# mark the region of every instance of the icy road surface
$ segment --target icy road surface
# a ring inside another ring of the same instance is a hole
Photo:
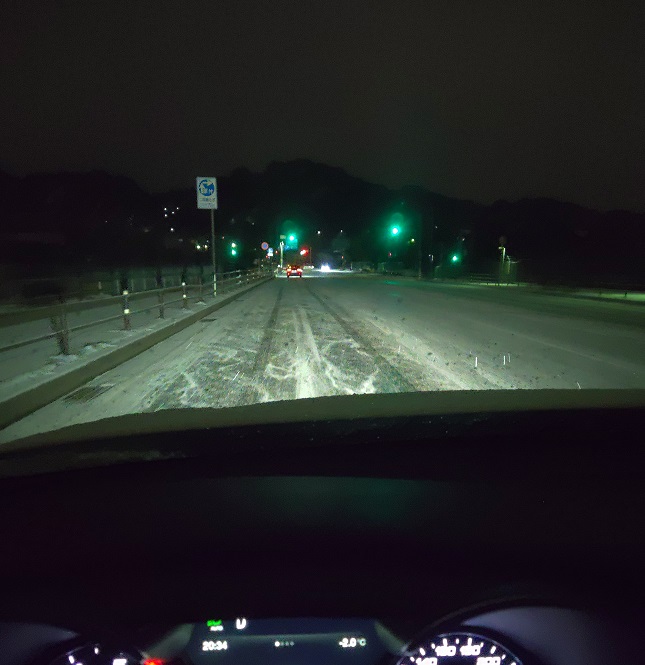
[[[258,402],[343,394],[461,389],[604,388],[645,388],[645,307],[529,293],[523,289],[433,284],[404,280],[332,275],[294,279],[280,278],[253,290],[189,328],[87,384],[97,390],[68,395],[0,432],[0,440],[7,440],[76,423],[127,413],[179,407],[225,407]]]

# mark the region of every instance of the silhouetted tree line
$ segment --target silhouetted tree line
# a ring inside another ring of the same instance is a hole
[[[435,194],[419,186],[394,190],[362,181],[339,169],[303,160],[271,164],[260,174],[242,168],[218,179],[220,209],[215,213],[221,268],[247,268],[263,255],[258,246],[265,240],[275,248],[286,223],[296,228],[302,241],[311,243],[315,254],[334,256],[334,240],[342,229],[347,242],[343,244],[347,260],[378,262],[386,259],[393,243],[388,236],[388,221],[395,212],[401,212],[405,232],[396,248],[399,260],[414,268],[421,256],[425,273],[458,251],[463,270],[483,271],[498,261],[500,237],[506,237],[506,252],[518,263],[520,278],[544,282],[588,284],[612,281],[643,286],[645,282],[645,214],[624,211],[598,212],[574,204],[546,199],[526,199],[515,202],[500,201],[488,206]],[[210,265],[210,252],[195,250],[195,242],[210,241],[209,213],[197,210],[193,188],[150,195],[128,178],[96,171],[87,173],[34,174],[20,179],[0,172],[0,263],[20,267],[29,274],[46,273],[63,267],[76,270],[102,267],[116,270],[139,266],[184,265]],[[226,253],[226,244],[234,238],[241,250],[234,259]]]

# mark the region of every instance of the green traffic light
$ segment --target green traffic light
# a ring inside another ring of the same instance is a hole
[[[237,250],[235,249],[231,249],[231,254],[232,256],[236,256],[237,254]]]
[[[291,234],[288,238],[290,242],[294,242],[296,239],[295,235]]]
[[[456,254],[455,253],[452,257],[452,262],[455,263],[459,261],[459,256]]]
[[[392,226],[391,233],[393,235],[398,235],[400,231],[399,227],[395,227],[397,226],[393,227]]]

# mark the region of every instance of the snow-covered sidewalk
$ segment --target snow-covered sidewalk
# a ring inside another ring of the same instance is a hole
[[[15,419],[17,412],[29,411],[27,394],[57,381],[59,386],[64,385],[59,380],[73,375],[86,380],[94,374],[99,373],[179,331],[248,290],[271,278],[261,277],[247,285],[230,285],[228,289],[215,297],[204,292],[204,300],[199,302],[197,289],[188,290],[187,307],[183,306],[182,290],[166,295],[165,318],[159,318],[158,294],[141,297],[131,303],[130,329],[125,331],[123,323],[123,308],[118,298],[98,307],[67,314],[68,329],[117,316],[116,319],[82,328],[70,333],[68,354],[60,354],[56,338],[46,339],[0,353],[0,402],[1,408],[0,426]],[[0,347],[52,333],[49,318],[34,321],[0,329]],[[36,399],[40,403],[45,397],[45,391]],[[179,300],[170,305],[169,300]]]

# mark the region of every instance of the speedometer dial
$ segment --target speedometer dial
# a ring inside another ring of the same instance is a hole
[[[406,655],[398,661],[397,665],[523,665],[521,660],[508,649],[498,642],[491,639],[477,634],[466,632],[451,632],[437,635],[407,651]]]

